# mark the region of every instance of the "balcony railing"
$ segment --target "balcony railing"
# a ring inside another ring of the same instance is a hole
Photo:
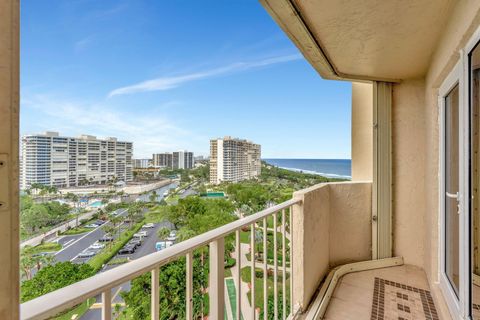
[[[267,281],[269,272],[267,238],[269,231],[273,231],[273,319],[284,319],[291,318],[295,310],[293,294],[293,271],[287,276],[287,257],[288,255],[291,271],[293,266],[293,207],[301,203],[302,199],[293,199],[285,202],[174,245],[165,249],[130,262],[22,304],[21,309],[21,319],[46,319],[56,315],[100,294],[102,295],[102,319],[108,320],[112,318],[111,289],[149,272],[151,273],[151,319],[159,319],[159,268],[182,257],[186,257],[186,302],[185,309],[186,319],[193,319],[193,252],[202,247],[209,245],[209,319],[224,319],[225,302],[224,277],[225,237],[235,233],[235,255],[238,272],[234,275],[236,279],[236,314],[232,315],[236,319],[241,319],[241,312],[244,319],[259,319],[255,306],[255,288],[256,266],[261,265],[263,270],[263,312],[264,319],[270,318],[268,304],[270,295]],[[251,267],[251,280],[250,295],[251,307],[247,310],[241,308],[242,287],[241,268],[247,266]],[[249,228],[250,236],[250,258],[249,265],[241,266],[241,231]],[[256,234],[263,231],[263,262],[258,262],[255,254]],[[289,297],[287,297],[287,281],[289,281]],[[279,285],[282,293],[279,301]],[[273,228],[268,227],[270,220]],[[281,257],[277,256],[281,251]]]

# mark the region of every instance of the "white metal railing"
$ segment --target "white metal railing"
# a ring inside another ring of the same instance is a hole
[[[21,319],[46,319],[56,315],[100,294],[102,295],[102,320],[111,320],[112,316],[111,299],[111,289],[150,271],[152,276],[151,309],[151,319],[155,320],[159,319],[159,268],[181,257],[186,257],[186,319],[193,320],[193,251],[209,244],[209,319],[224,319],[225,300],[224,295],[224,270],[225,236],[235,233],[235,242],[237,270],[236,279],[236,310],[235,319],[259,319],[255,306],[255,279],[256,275],[255,238],[257,229],[263,229],[263,264],[259,263],[263,270],[263,283],[264,319],[268,319],[268,275],[269,271],[268,262],[268,218],[273,217],[273,279],[274,319],[279,319],[279,313],[281,309],[282,319],[291,318],[294,308],[293,301],[293,272],[290,272],[290,295],[287,303],[286,289],[287,273],[286,259],[287,251],[286,239],[287,235],[286,227],[288,222],[290,270],[293,269],[293,241],[292,207],[302,200],[292,199],[282,203],[197,236],[155,253],[143,257],[99,274],[32,300],[21,305]],[[241,282],[241,243],[240,238],[241,228],[250,227],[251,250],[249,263],[251,268],[251,302],[250,310],[242,310],[241,297],[242,293]],[[282,301],[278,301],[278,237],[277,233],[281,234],[281,250],[282,256],[281,269]],[[281,213],[281,224],[279,232],[278,219]],[[287,304],[290,308],[287,314]]]

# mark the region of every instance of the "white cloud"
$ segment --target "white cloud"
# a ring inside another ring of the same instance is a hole
[[[51,130],[55,128],[68,131],[59,134],[76,136],[80,134],[87,134],[96,135],[100,137],[113,136],[123,140],[134,142],[134,157],[150,157],[152,153],[181,149],[189,149],[192,143],[199,142],[192,133],[179,127],[172,121],[158,112],[159,108],[147,110],[127,112],[102,104],[85,104],[62,100],[48,95],[35,95],[22,100],[22,105],[29,108],[34,108],[44,114],[49,121],[42,120],[42,127],[46,130]],[[199,153],[204,150],[191,150]],[[30,134],[36,132],[23,132]]]
[[[115,89],[110,92],[108,96],[110,97],[114,96],[149,91],[163,91],[172,89],[178,87],[183,84],[194,81],[234,73],[267,66],[301,59],[302,55],[296,54],[295,55],[291,55],[276,57],[260,60],[248,62],[238,62],[225,66],[201,72],[193,73],[179,76],[169,77],[161,77],[145,81],[132,85]]]

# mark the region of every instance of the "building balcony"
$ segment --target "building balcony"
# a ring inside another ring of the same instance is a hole
[[[424,272],[420,268],[403,264],[402,258],[372,260],[372,184],[368,182],[325,183],[296,192],[290,200],[149,255],[30,301],[21,305],[21,319],[47,319],[92,297],[101,296],[102,319],[112,319],[112,289],[146,273],[151,273],[151,319],[158,319],[160,310],[159,291],[159,268],[186,256],[185,314],[187,319],[193,319],[193,275],[194,251],[205,246],[209,248],[209,283],[206,291],[209,297],[209,319],[240,319],[240,311],[243,319],[319,319],[324,316],[328,319],[383,319],[382,315],[395,315],[399,319],[439,319]],[[224,264],[225,247],[229,240],[235,245],[231,255],[237,262],[228,281],[234,284],[235,295],[231,295],[226,283]],[[273,309],[263,306],[252,308],[248,296],[255,302],[257,293],[262,293],[263,301],[273,300]],[[245,267],[250,267],[251,278],[265,280],[243,283],[239,270]],[[250,233],[250,244],[240,242],[240,234],[246,230]],[[273,259],[264,259],[256,251],[267,252],[273,248]],[[267,243],[267,232],[273,233],[273,243]],[[273,287],[266,284],[269,276],[273,281]],[[268,311],[261,316],[260,309]]]

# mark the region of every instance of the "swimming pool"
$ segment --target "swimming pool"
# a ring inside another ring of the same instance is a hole
[[[89,206],[92,207],[96,208],[101,206],[102,205],[102,201],[98,200],[96,201],[91,203]]]

